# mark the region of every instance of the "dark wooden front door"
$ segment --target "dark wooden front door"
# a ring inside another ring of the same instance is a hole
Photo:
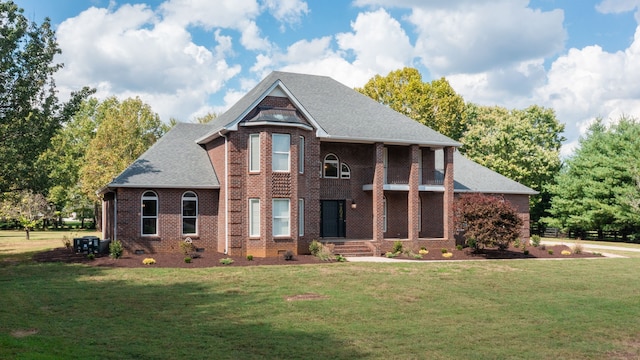
[[[345,200],[321,200],[321,237],[327,238],[332,237],[346,237],[346,223]]]

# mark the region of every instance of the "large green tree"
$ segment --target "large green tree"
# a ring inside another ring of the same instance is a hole
[[[522,110],[509,110],[498,106],[489,107],[470,104],[467,110],[467,129],[460,140],[464,145],[461,150],[466,156],[486,167],[536,190],[539,194],[531,197],[531,220],[537,222],[544,214],[549,205],[550,196],[546,186],[552,184],[561,167],[560,152],[561,145],[565,138],[561,135],[565,126],[558,121],[553,110],[534,105]]]
[[[550,209],[551,217],[545,220],[551,225],[571,230],[599,230],[601,236],[603,230],[621,231],[623,236],[640,231],[640,214],[629,199],[638,199],[638,189],[636,181],[637,172],[640,167],[640,124],[636,119],[621,117],[616,123],[607,128],[600,118],[590,126],[586,135],[580,139],[579,147],[571,158],[567,159],[565,166],[557,178],[557,184],[550,187],[553,196]]]
[[[105,186],[161,137],[167,131],[168,126],[162,123],[158,115],[152,111],[151,107],[138,98],[130,98],[121,102],[112,96],[99,104],[95,113],[95,121],[99,124],[94,138],[90,142],[84,157],[83,165],[80,169],[80,180],[84,194],[95,201],[99,201],[96,192]]]
[[[53,74],[63,66],[54,62],[55,55],[60,53],[49,19],[45,19],[41,25],[31,22],[23,15],[23,11],[12,1],[0,1],[0,192],[5,192],[15,189],[26,189],[43,190],[47,185],[41,171],[35,167],[36,159],[49,145],[49,140],[65,120],[74,113],[81,100],[89,94],[91,90],[85,89],[71,96],[71,101],[62,104],[57,98]]]
[[[93,210],[93,204],[80,189],[80,170],[86,153],[99,125],[99,119],[96,115],[99,102],[94,97],[83,102],[80,108],[66,124],[58,130],[51,140],[51,147],[40,156],[37,165],[46,173],[50,184],[48,199],[56,205],[56,209],[61,213],[67,214],[74,212],[81,214],[83,219],[91,214],[86,212]]]
[[[356,88],[356,90],[389,107],[435,130],[456,140],[460,138],[465,128],[465,103],[462,97],[456,93],[445,78],[435,80],[430,83],[423,82],[420,74],[416,68],[404,68],[391,72],[386,76],[376,75],[365,84],[363,88]]]

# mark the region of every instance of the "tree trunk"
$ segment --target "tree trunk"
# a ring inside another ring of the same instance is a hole
[[[29,228],[25,228],[26,234],[26,240],[30,240],[30,232]]]

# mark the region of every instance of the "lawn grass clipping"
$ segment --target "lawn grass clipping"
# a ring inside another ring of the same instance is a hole
[[[0,283],[3,293],[0,299],[0,358],[178,358],[257,359],[268,358],[385,359],[389,358],[474,359],[516,358],[525,359],[566,359],[635,358],[640,355],[640,332],[638,295],[640,259],[599,259],[594,260],[538,261],[489,261],[456,263],[378,264],[349,263],[296,266],[230,267],[202,269],[170,269],[164,268],[110,269],[74,264],[20,264],[0,267]],[[303,301],[286,301],[292,297],[306,294],[319,295]]]

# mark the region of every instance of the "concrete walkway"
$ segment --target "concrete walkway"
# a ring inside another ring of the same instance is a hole
[[[606,245],[600,245],[584,243],[580,243],[583,248],[587,249],[604,250],[617,251],[640,252],[640,248],[633,248],[616,246]],[[540,243],[542,244],[551,245],[565,245],[571,247],[573,247],[577,242],[564,241],[566,242],[560,241],[548,241],[546,240]]]

